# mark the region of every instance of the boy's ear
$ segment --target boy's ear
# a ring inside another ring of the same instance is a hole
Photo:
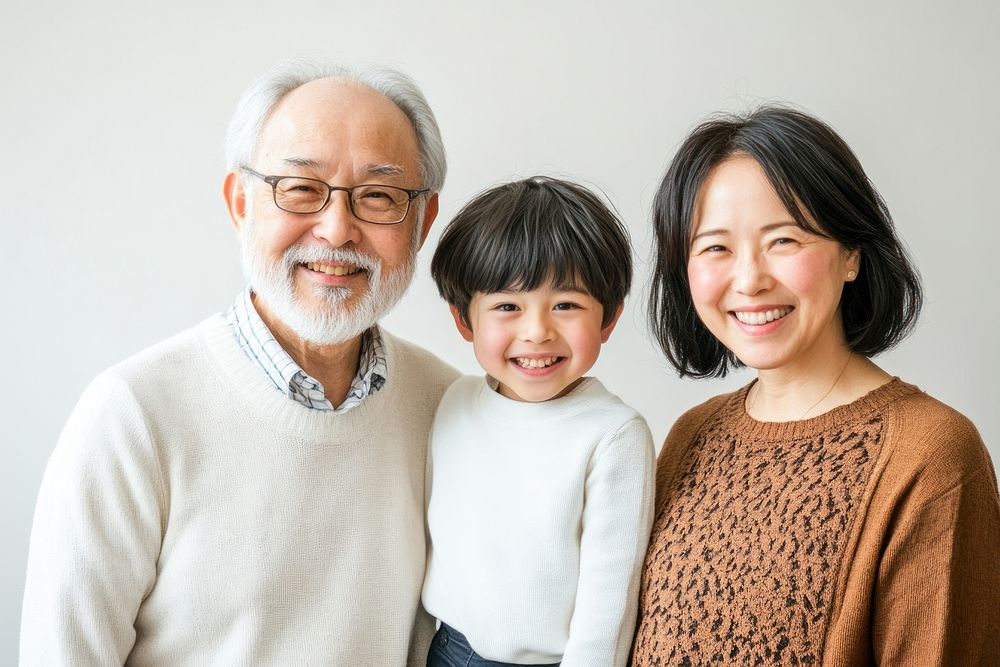
[[[623,304],[620,304],[616,310],[612,319],[601,331],[601,340],[602,344],[607,342],[617,323],[623,311]]]
[[[464,321],[456,306],[450,304],[450,310],[458,330],[464,339],[468,342],[473,342],[473,334],[472,330]]]

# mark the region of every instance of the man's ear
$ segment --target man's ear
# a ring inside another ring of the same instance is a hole
[[[420,240],[418,248],[422,246],[428,235],[432,225],[438,214],[439,210],[439,198],[438,193],[432,193],[428,198],[423,214],[423,220],[415,222],[420,225]]]
[[[607,342],[617,323],[623,311],[623,304],[620,304],[616,310],[612,319],[609,324],[602,328],[601,333],[601,340],[602,344]]]
[[[464,321],[456,306],[451,305],[450,310],[458,330],[464,339],[468,342],[473,342],[473,333],[471,328]]]
[[[237,234],[240,235],[246,214],[246,194],[243,185],[242,180],[236,171],[229,171],[225,177],[223,187],[223,194],[232,225]]]

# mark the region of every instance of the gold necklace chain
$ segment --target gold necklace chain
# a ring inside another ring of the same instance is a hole
[[[848,366],[853,358],[853,352],[850,352],[847,360],[834,382],[826,392],[816,401],[805,410],[795,421],[800,421],[811,411],[831,394],[844,375]],[[754,394],[747,408],[747,412],[751,411],[756,403],[759,393],[759,379],[752,389]]]

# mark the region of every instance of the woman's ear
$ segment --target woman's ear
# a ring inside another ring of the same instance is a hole
[[[847,271],[846,280],[849,282],[853,282],[858,276],[860,269],[860,249],[855,248],[851,250],[847,251],[846,265]]]

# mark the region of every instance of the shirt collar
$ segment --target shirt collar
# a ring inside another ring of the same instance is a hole
[[[247,356],[269,379],[277,390],[299,403],[313,409],[340,412],[345,412],[358,405],[367,396],[380,390],[386,381],[387,369],[385,350],[380,330],[376,324],[362,334],[358,370],[344,402],[336,409],[326,398],[322,385],[303,370],[280,345],[269,330],[253,305],[251,288],[247,286],[238,296],[224,316],[241,348]]]

